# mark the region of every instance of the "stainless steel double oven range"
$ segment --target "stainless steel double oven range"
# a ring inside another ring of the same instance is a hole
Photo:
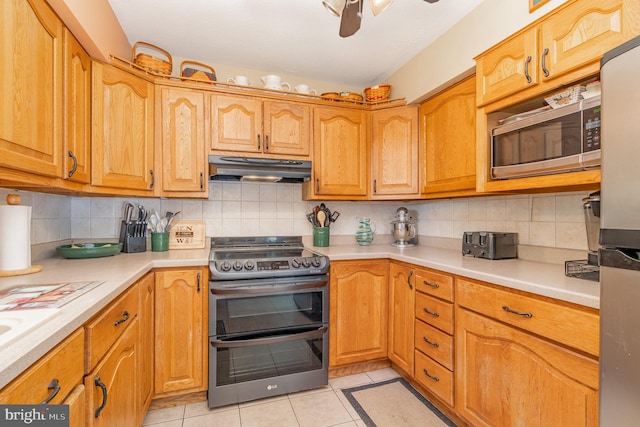
[[[328,383],[328,279],[329,259],[305,249],[300,236],[288,237],[215,237],[211,238],[209,294],[209,380],[208,403],[210,408],[323,386]]]

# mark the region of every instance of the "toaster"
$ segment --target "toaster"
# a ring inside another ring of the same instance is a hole
[[[462,255],[470,255],[474,257],[494,260],[499,259],[517,258],[517,233],[490,232],[486,231],[478,232],[464,232],[462,242]]]

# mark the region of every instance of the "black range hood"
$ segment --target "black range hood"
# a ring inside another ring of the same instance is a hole
[[[292,183],[301,183],[310,179],[311,175],[311,161],[283,159],[273,159],[210,155],[209,160],[210,180],[215,181],[246,181]]]

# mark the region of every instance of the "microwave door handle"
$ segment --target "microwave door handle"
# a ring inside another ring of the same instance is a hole
[[[218,348],[232,348],[272,344],[298,340],[303,339],[307,339],[320,337],[327,332],[328,328],[327,326],[323,326],[315,330],[297,334],[293,334],[273,337],[245,340],[229,341],[211,340],[211,346]]]

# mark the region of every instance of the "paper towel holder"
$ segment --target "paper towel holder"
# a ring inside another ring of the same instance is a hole
[[[22,269],[16,270],[0,270],[0,277],[4,277],[22,275],[30,274],[39,272],[44,268],[40,265],[31,265],[30,267]],[[14,205],[12,206],[20,205],[21,201],[21,196],[18,194],[8,194],[6,198],[7,205]]]

